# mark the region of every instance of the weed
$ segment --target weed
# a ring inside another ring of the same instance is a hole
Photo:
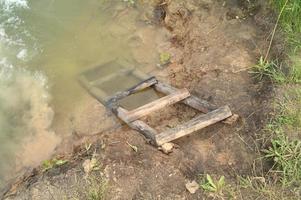
[[[226,185],[224,176],[222,176],[217,180],[213,179],[209,174],[206,174],[206,176],[201,176],[200,185],[200,186],[204,191],[209,192],[209,196],[220,199],[233,199],[235,195],[235,192],[231,186],[232,185]]]
[[[57,167],[65,164],[69,161],[66,160],[58,159],[55,158],[50,160],[45,160],[42,164],[42,168],[43,172],[44,172],[55,167]]]
[[[264,150],[266,159],[267,158],[271,158],[272,159],[274,163],[274,167],[273,168],[277,174],[279,174],[281,178],[281,183],[282,181],[283,185],[288,185],[300,183],[301,179],[301,141],[297,140],[291,140],[286,136],[282,134],[275,137],[277,138],[272,139],[272,144],[268,149]]]
[[[276,105],[276,109],[278,114],[274,118],[270,124],[274,129],[278,129],[277,133],[281,132],[281,128],[282,130],[291,131],[297,133],[299,132],[301,125],[301,89],[297,87],[298,88],[293,88],[287,89],[286,93],[283,95],[282,99],[278,100],[277,104]],[[274,130],[269,130],[272,131]]]
[[[206,191],[217,193],[221,193],[225,185],[225,180],[224,176],[221,176],[219,180],[218,181],[214,181],[210,175],[208,173],[206,176],[205,182],[201,183],[200,186]]]
[[[290,76],[293,83],[301,83],[301,58],[297,56],[291,56],[290,59],[292,64],[290,72]],[[300,45],[301,47],[301,42]]]
[[[268,134],[272,136],[271,143],[270,147],[262,151],[265,153],[265,158],[272,160],[274,164],[271,171],[279,177],[281,183],[285,186],[295,185],[301,182],[301,142],[298,138],[298,135],[300,133],[301,121],[301,92],[300,88],[295,88],[287,90],[284,96],[276,105],[277,114],[272,121],[268,124],[266,129]],[[293,137],[293,134],[297,136],[297,137]]]
[[[99,178],[93,177],[88,180],[89,182],[89,187],[87,188],[86,199],[91,200],[104,200],[105,198],[105,194],[107,187],[107,181],[101,178]]]
[[[271,3],[277,12],[281,12],[283,9],[280,21],[281,26],[287,37],[287,40],[290,45],[293,49],[294,52],[298,51],[301,47],[301,35],[300,37],[301,29],[301,5],[300,0],[271,0]]]
[[[287,80],[283,72],[282,73],[281,65],[279,65],[279,63],[275,61],[265,61],[263,57],[260,57],[260,58],[257,65],[255,65],[253,69],[250,73],[254,74],[254,75],[257,79],[261,80],[265,77],[269,78],[271,81],[275,81],[277,83],[283,83]]]
[[[236,197],[239,195],[244,194],[243,198],[240,199],[248,199],[252,200],[255,199],[276,200],[295,200],[300,199],[294,193],[284,188],[282,188],[277,185],[268,182],[265,177],[250,176],[244,177],[238,176],[237,179],[238,181],[236,185],[235,191]]]

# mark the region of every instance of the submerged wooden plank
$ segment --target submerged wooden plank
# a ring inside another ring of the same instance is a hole
[[[230,108],[227,106],[225,106],[220,108],[206,114],[197,117],[187,122],[172,129],[170,129],[157,135],[156,136],[155,140],[157,145],[161,145],[176,139],[192,133],[198,130],[206,127],[210,125],[214,124],[227,118],[231,116],[232,114]]]
[[[191,107],[204,113],[207,113],[213,110],[214,110],[214,106],[210,105],[210,103],[204,100],[200,99],[195,96],[192,95],[181,102]],[[154,86],[156,90],[167,95],[179,90],[179,89],[176,88],[158,81],[159,82],[155,85]]]
[[[141,91],[157,83],[157,79],[155,77],[151,77],[141,82],[127,90],[122,92],[120,92],[113,96],[109,98],[108,102],[107,103],[109,107],[113,107],[116,102],[130,95]]]
[[[171,105],[184,99],[190,96],[190,94],[188,90],[186,89],[180,89],[169,95],[156,100],[149,103],[133,110],[131,111],[126,112],[124,116],[121,116],[126,120],[124,121],[129,122],[134,121],[155,111],[163,108],[169,105]],[[117,108],[120,109],[121,107]]]
[[[132,73],[133,73],[134,69],[135,68],[123,68],[119,70],[106,76],[100,78],[92,81],[89,83],[94,86],[105,84],[104,83],[113,79],[115,79],[119,76],[126,76]]]

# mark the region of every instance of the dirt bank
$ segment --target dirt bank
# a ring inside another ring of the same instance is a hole
[[[184,185],[189,181],[198,179],[199,174],[209,173],[225,175],[227,179],[235,178],[237,174],[244,175],[251,173],[252,165],[257,153],[255,135],[262,127],[268,108],[271,88],[255,82],[248,70],[255,64],[261,52],[267,45],[267,32],[271,27],[266,18],[267,14],[265,9],[260,5],[231,0],[225,1],[204,0],[200,1],[188,0],[184,2],[173,0],[166,5],[166,17],[161,23],[170,33],[170,39],[158,46],[159,52],[169,52],[171,56],[171,63],[162,69],[157,69],[151,72],[160,79],[180,88],[187,87],[194,95],[207,100],[217,106],[229,105],[234,113],[238,114],[240,118],[238,122],[232,126],[219,123],[192,135],[175,141],[177,148],[169,155],[163,154],[155,148],[147,144],[141,135],[125,126],[121,128],[90,137],[80,138],[81,147],[73,147],[74,151],[71,155],[64,157],[70,161],[61,167],[51,169],[42,174],[39,169],[32,172],[17,188],[13,187],[6,199],[85,199],[91,184],[86,175],[82,166],[84,161],[94,156],[100,164],[100,169],[93,172],[91,176],[108,180],[106,199],[204,199],[201,189],[194,194],[189,194]],[[175,105],[149,117],[145,121],[161,130],[187,120],[197,113],[182,105]],[[87,104],[97,112],[104,109],[96,101],[90,98]],[[99,120],[99,115],[88,115],[91,122]],[[95,145],[88,148],[85,145],[96,141]],[[137,146],[137,152],[132,149],[129,144]]]

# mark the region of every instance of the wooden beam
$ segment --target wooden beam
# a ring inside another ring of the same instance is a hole
[[[157,135],[157,131],[152,128],[142,121],[138,120],[135,121],[126,123],[128,124],[127,125],[131,127],[133,129],[137,131],[145,136],[145,138],[150,139],[152,144],[155,145],[156,145],[155,140],[155,136]],[[117,110],[117,115],[124,121],[126,120],[122,117],[125,116],[128,111],[126,109],[119,107],[118,112]]]
[[[204,113],[207,113],[215,109],[214,106],[210,105],[210,103],[204,100],[200,99],[195,96],[192,95],[181,102],[191,107]],[[180,90],[167,84],[161,83],[163,82],[157,81],[159,82],[155,85],[154,86],[156,90],[167,95],[175,92]]]
[[[153,145],[157,145],[156,143],[155,136],[158,134],[157,131],[152,128],[148,125],[142,121],[140,120],[135,120],[137,121],[129,122],[128,124],[129,126],[143,135],[144,135],[144,137],[150,140]]]
[[[186,89],[180,89],[169,95],[156,100],[149,103],[133,110],[132,111],[124,112],[124,116],[120,116],[126,121],[124,122],[129,122],[134,121],[155,111],[163,108],[169,105],[171,105],[184,99],[190,96],[190,94],[188,90]],[[120,113],[118,110],[122,108],[120,106],[117,110],[117,112]]]
[[[120,100],[130,95],[141,91],[157,83],[157,79],[155,77],[151,77],[141,82],[125,91],[117,93],[117,94],[109,98],[108,102],[107,100],[107,105],[110,107],[119,106],[117,105],[113,105],[115,104]]]
[[[157,135],[156,136],[155,140],[157,145],[161,146],[163,144],[192,133],[198,130],[206,127],[210,125],[214,124],[227,118],[231,116],[232,114],[230,108],[227,106],[225,106],[220,108],[206,114],[197,117],[187,122],[172,129],[170,129]]]

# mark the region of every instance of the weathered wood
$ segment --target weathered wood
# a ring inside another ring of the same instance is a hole
[[[136,130],[145,136],[145,138],[149,139],[153,145],[157,145],[156,143],[155,136],[157,135],[157,131],[152,128],[148,125],[142,121],[140,120],[135,120],[137,121],[129,122],[128,124],[129,126],[135,130]]]
[[[163,97],[140,107],[128,112],[127,111],[123,117],[127,123],[128,122],[134,121],[155,111],[163,108],[169,105],[171,105],[182,100],[186,98],[191,95],[187,89],[181,89],[169,95]],[[121,107],[120,107],[116,110],[118,111]]]
[[[210,105],[210,103],[195,96],[192,95],[181,102],[191,107],[204,113],[207,113],[215,109],[214,106]],[[154,86],[156,90],[167,95],[179,90],[179,89],[173,87],[167,84],[161,83],[163,82],[157,81],[159,82],[155,85]]]
[[[136,93],[145,89],[157,83],[157,79],[155,77],[151,77],[141,82],[125,91],[117,93],[117,94],[109,98],[108,102],[107,100],[107,104],[109,107],[113,107],[116,102],[132,94]],[[117,106],[116,104],[115,106]]]
[[[147,139],[150,139],[152,144],[155,145],[156,145],[155,140],[155,135],[157,135],[157,131],[152,128],[142,121],[138,120],[135,121],[126,123],[128,126],[144,135]],[[118,116],[124,121],[126,120],[122,117],[125,116],[126,116],[127,110],[120,107],[120,109],[118,109]]]
[[[218,122],[223,120],[231,116],[232,114],[230,108],[227,106],[225,106],[220,108],[206,114],[197,117],[187,122],[172,129],[170,129],[157,135],[156,136],[155,140],[157,145],[161,145],[167,142],[169,142],[176,139],[192,133],[198,130]]]

